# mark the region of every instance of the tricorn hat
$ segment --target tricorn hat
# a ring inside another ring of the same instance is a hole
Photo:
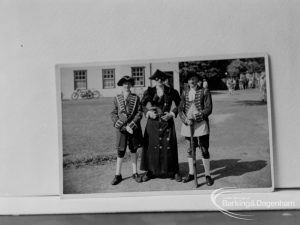
[[[198,73],[193,71],[189,71],[187,74],[185,81],[185,82],[189,82],[187,81],[192,77],[197,77],[199,81],[203,81],[203,77],[198,74]]]
[[[152,80],[153,80],[157,78],[161,78],[161,79],[165,80],[170,77],[170,76],[163,72],[159,70],[156,70],[156,71],[153,75],[148,78]]]
[[[134,82],[135,84],[134,79],[135,78],[128,76],[123,76],[117,83],[118,86],[122,86],[124,82],[129,82],[133,85],[131,86],[134,86]]]

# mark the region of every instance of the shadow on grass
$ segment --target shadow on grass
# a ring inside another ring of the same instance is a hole
[[[224,159],[220,160],[211,160],[210,165],[211,171],[216,170],[210,174],[212,175],[214,180],[217,180],[225,177],[236,176],[240,176],[247,173],[260,170],[267,166],[267,162],[265,160],[247,161],[241,161],[241,159]],[[186,175],[188,172],[188,162],[184,162],[179,164],[180,172],[182,175]],[[197,174],[205,173],[204,172],[203,163],[202,164],[202,159],[198,159],[196,163],[197,167]],[[202,175],[196,176],[199,178],[204,177],[204,174]]]
[[[224,94],[228,94],[228,91],[210,91],[212,95],[217,95]]]
[[[238,100],[240,101],[236,101],[235,104],[238,105],[251,106],[266,105],[266,102],[261,101],[257,100]]]

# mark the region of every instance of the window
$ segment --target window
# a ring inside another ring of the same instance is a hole
[[[114,88],[115,88],[115,69],[104,69],[102,70],[103,82],[103,89]]]
[[[77,70],[75,71],[74,72],[74,88],[75,90],[79,88],[83,88],[86,89],[87,87],[87,70]]]
[[[145,86],[145,67],[132,67],[131,70],[132,74],[132,78],[133,77],[135,82],[135,86]]]

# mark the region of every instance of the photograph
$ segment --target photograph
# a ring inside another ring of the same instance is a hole
[[[60,158],[61,184],[61,195],[66,196],[76,194],[120,194],[175,193],[199,193],[228,187],[251,191],[274,191],[270,85],[269,58],[268,54],[240,54],[236,55],[166,59],[125,61],[121,62],[57,64],[56,68],[59,111],[61,134]]]

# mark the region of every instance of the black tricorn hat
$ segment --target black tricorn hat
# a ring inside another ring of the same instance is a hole
[[[156,70],[156,71],[153,75],[148,78],[152,80],[153,80],[157,78],[161,78],[161,79],[165,80],[170,77],[170,76],[163,72],[159,70]]]
[[[185,81],[185,82],[189,82],[187,81],[192,77],[197,77],[199,81],[203,81],[203,77],[199,74],[198,73],[193,71],[189,71],[187,74]]]
[[[133,85],[131,86],[134,86],[134,82],[135,84],[134,80],[135,79],[129,76],[123,76],[117,83],[118,86],[122,86],[124,82],[129,82]]]

